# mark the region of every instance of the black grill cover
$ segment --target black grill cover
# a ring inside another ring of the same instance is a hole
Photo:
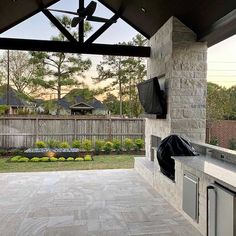
[[[160,166],[161,172],[169,178],[173,180],[175,179],[175,163],[171,156],[194,156],[198,155],[195,150],[187,140],[178,135],[170,135],[161,141],[157,151],[157,158]]]

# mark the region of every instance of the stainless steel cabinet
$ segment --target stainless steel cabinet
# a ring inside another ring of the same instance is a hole
[[[215,184],[207,187],[207,191],[208,207],[207,211],[208,219],[208,236],[236,236],[236,193],[216,183]]]

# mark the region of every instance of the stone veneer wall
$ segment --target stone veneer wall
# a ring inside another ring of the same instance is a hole
[[[196,42],[196,34],[188,28],[175,17],[171,17],[155,35],[150,39],[151,53],[151,57],[148,61],[148,79],[165,73],[165,83],[167,95],[168,110],[166,119],[146,119],[145,139],[146,143],[146,156],[150,161],[150,151],[151,135],[155,135],[161,138],[164,138],[172,133],[179,134],[187,137],[191,140],[205,142],[206,114],[206,109],[205,105],[206,101],[206,93],[207,85],[206,80],[207,62],[207,47],[206,43]]]

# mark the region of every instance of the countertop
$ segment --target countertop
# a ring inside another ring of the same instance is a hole
[[[216,179],[233,187],[234,188],[236,188],[236,165],[225,161],[206,156],[200,156],[177,156],[171,157],[175,160],[180,162],[184,165],[188,166],[204,173]]]

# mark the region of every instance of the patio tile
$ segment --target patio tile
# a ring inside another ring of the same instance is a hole
[[[46,229],[49,219],[45,217],[46,218],[25,218],[23,222],[21,224],[19,229],[16,234],[16,236],[30,236],[35,235],[39,236],[44,235],[44,233]]]
[[[31,236],[35,235],[39,236],[43,235],[50,236],[58,235],[67,236],[74,235],[85,236],[136,236],[140,235],[153,236],[157,235],[160,236],[183,236],[187,235],[196,236],[200,235],[198,231],[186,221],[184,217],[171,206],[143,179],[133,170],[99,170],[95,171],[74,171],[29,173],[0,174],[0,235],[7,236]]]
[[[55,227],[47,228],[45,231],[44,236],[89,236],[88,232],[87,231],[87,226],[71,226],[69,227],[59,227],[53,228]]]

